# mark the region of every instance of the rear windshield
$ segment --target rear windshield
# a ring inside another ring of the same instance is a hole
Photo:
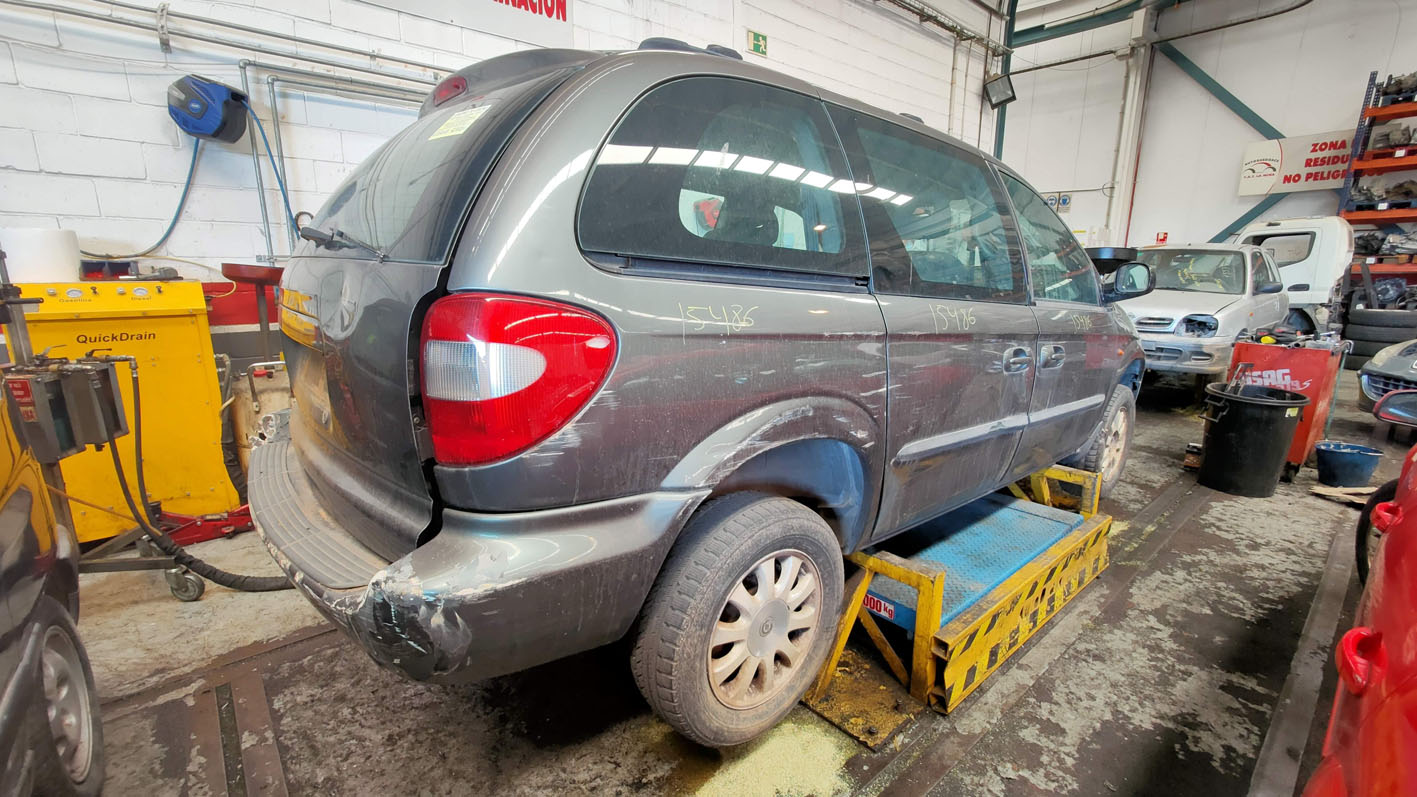
[[[1243,255],[1237,252],[1210,250],[1164,249],[1143,250],[1138,256],[1138,260],[1150,266],[1155,274],[1157,289],[1230,294],[1244,293],[1246,268]]]
[[[327,232],[337,229],[350,238],[382,251],[389,259],[410,262],[440,263],[448,261],[449,252],[470,203],[502,147],[534,107],[575,69],[565,69],[479,94],[479,87],[471,84],[466,92],[474,97],[420,117],[367,158],[330,197],[310,225]],[[374,254],[359,248],[344,248],[332,252],[340,257],[373,258]],[[295,254],[308,256],[332,253],[305,243]]]

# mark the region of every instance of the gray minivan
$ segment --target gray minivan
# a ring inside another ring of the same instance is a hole
[[[281,325],[295,403],[251,457],[250,502],[262,538],[298,588],[384,666],[420,680],[454,683],[515,671],[633,635],[633,675],[649,703],[678,731],[705,745],[739,744],[772,726],[800,697],[825,658],[843,598],[843,554],[872,545],[1072,455],[1114,482],[1123,467],[1144,361],[1132,326],[1112,301],[1151,289],[1146,266],[1126,266],[1107,295],[1076,238],[1030,187],[1000,163],[921,124],[717,53],[661,41],[628,53],[534,50],[489,59],[446,78],[426,100],[419,119],[365,161],[314,218],[281,283]]]

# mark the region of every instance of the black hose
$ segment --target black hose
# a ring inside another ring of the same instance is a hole
[[[153,520],[151,505],[149,501],[149,493],[146,487],[142,437],[143,427],[137,362],[135,357],[127,357],[131,378],[131,385],[134,408],[134,424],[135,462],[138,493],[142,503],[143,517],[149,521]]]
[[[187,553],[182,547],[168,536],[154,528],[136,505],[129,487],[113,437],[110,437],[109,446],[121,491],[130,511],[152,543],[163,552],[173,557],[174,562],[220,585],[246,592],[278,591],[292,588],[291,583],[284,577],[250,576],[235,574],[216,567]]]
[[[241,575],[220,569],[188,553],[177,543],[151,523],[151,509],[145,484],[142,445],[142,422],[140,394],[136,361],[128,359],[133,382],[135,462],[142,505],[141,512],[133,497],[116,446],[116,438],[109,429],[108,443],[120,489],[130,511],[151,542],[164,553],[173,557],[174,562],[222,586],[241,591],[252,592],[278,591],[293,588],[285,577],[255,576]]]

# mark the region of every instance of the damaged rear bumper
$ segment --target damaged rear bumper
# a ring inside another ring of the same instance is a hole
[[[376,662],[418,680],[458,683],[520,670],[617,640],[630,628],[676,535],[707,491],[653,493],[569,507],[520,513],[486,514],[444,509],[442,529],[434,538],[395,562],[382,561],[333,523],[320,506],[287,436],[280,437],[252,451],[248,497],[257,529],[279,566],[316,608],[360,642]],[[355,585],[360,574],[367,574],[367,583]]]

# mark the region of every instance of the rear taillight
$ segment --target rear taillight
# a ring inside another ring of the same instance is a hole
[[[467,89],[467,83],[465,78],[458,75],[453,75],[444,80],[435,87],[433,94],[433,106],[439,106],[447,101],[464,93]]]
[[[476,465],[496,461],[526,449],[552,435],[580,411],[602,385],[616,357],[616,340],[613,327],[602,317],[570,305],[511,296],[468,293],[451,295],[437,300],[428,311],[421,337],[423,399],[436,460],[443,465]]]

